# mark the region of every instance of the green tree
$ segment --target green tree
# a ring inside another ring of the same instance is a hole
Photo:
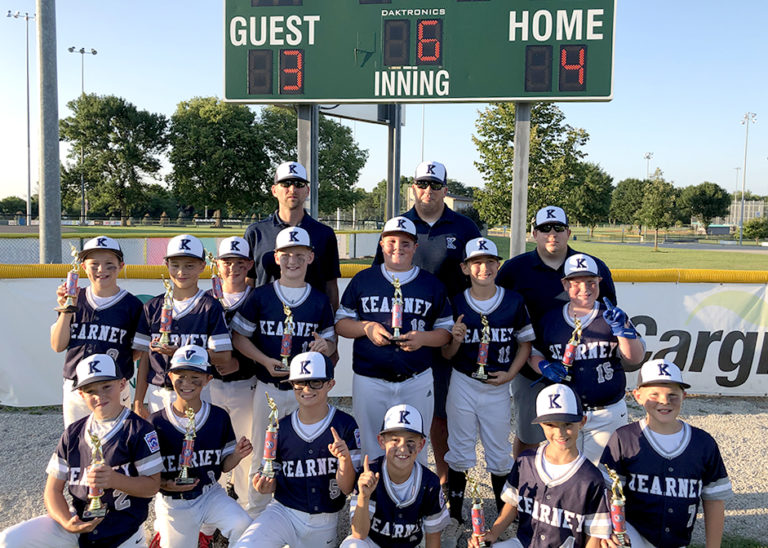
[[[641,222],[638,215],[645,193],[645,189],[651,181],[630,178],[622,180],[618,183],[612,193],[609,213],[609,217],[613,220],[622,224],[637,225],[638,229]]]
[[[384,220],[386,200],[386,191],[387,179],[382,179],[369,193],[361,189],[356,189],[356,195],[357,199],[355,203],[358,218],[365,220],[375,219],[376,220]],[[411,178],[401,175],[400,184],[400,202],[403,208],[407,201],[407,195],[410,191]]]
[[[670,183],[666,181],[659,175],[652,180],[647,186],[645,190],[645,194],[638,212],[638,217],[643,224],[649,228],[654,229],[654,251],[658,251],[658,233],[660,228],[666,228],[673,225],[675,221],[675,199],[676,195],[674,186]]]
[[[469,186],[459,181],[448,178],[448,189],[449,193],[453,195],[466,197],[473,198],[475,197],[475,193],[478,189],[475,187]]]
[[[26,201],[20,197],[14,196],[10,196],[0,200],[0,214],[4,217],[14,217],[19,212],[26,213]]]
[[[571,190],[578,185],[574,172],[578,163],[585,154],[579,149],[588,141],[588,135],[583,129],[575,128],[565,123],[565,116],[554,103],[539,102],[534,104],[531,110],[531,126],[528,189],[528,205],[527,218],[532,218],[535,211],[547,204],[564,204]],[[513,176],[515,108],[513,103],[494,103],[481,112],[476,124],[477,134],[473,139],[482,160],[475,164],[484,177],[485,185],[483,189],[478,190],[476,206],[482,218],[491,224],[509,224]]]
[[[121,216],[122,224],[126,224],[130,205],[138,200],[146,189],[146,180],[157,177],[161,167],[160,156],[167,147],[167,120],[165,116],[139,109],[121,97],[84,94],[67,104],[73,115],[59,121],[61,139],[71,145],[67,158],[77,167],[67,166],[68,172],[80,169],[81,154],[89,203],[96,209],[103,206],[109,214],[116,213]]]
[[[691,217],[695,217],[706,228],[714,217],[727,215],[731,201],[731,197],[727,191],[715,183],[709,182],[703,182],[698,185],[683,188],[680,195],[680,207],[685,213]]]
[[[613,178],[604,171],[599,165],[589,162],[583,162],[578,166],[577,175],[579,182],[568,195],[567,210],[571,221],[576,221],[589,227],[593,231],[597,223],[608,221],[613,188],[612,184]]]
[[[159,218],[164,212],[173,219],[177,217],[180,210],[178,201],[171,190],[164,186],[159,184],[150,184],[141,198],[137,203],[133,204],[130,210],[132,216],[137,217],[142,217],[148,213],[151,218]]]
[[[206,207],[226,213],[243,213],[251,211],[254,201],[265,202],[269,194],[270,179],[268,157],[265,151],[263,134],[254,114],[246,105],[226,103],[214,97],[197,97],[180,103],[172,117],[169,137],[171,148],[169,159],[174,167],[168,178],[174,193],[184,205],[201,210]]]
[[[761,239],[765,239],[768,238],[768,218],[762,217],[756,217],[745,223],[743,228],[744,230],[743,235],[747,238],[754,239],[757,244],[759,245]]]
[[[354,186],[367,159],[368,152],[358,147],[353,138],[351,129],[336,122],[325,116],[320,116],[319,127],[318,173],[319,181],[319,210],[321,214],[333,214],[337,208],[349,209],[357,198]],[[294,111],[277,107],[267,107],[262,111],[259,123],[264,134],[266,152],[270,160],[272,172],[282,162],[297,158],[297,117]]]

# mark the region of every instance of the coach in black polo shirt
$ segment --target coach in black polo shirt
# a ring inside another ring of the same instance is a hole
[[[480,236],[479,229],[471,219],[450,209],[444,202],[447,191],[447,173],[444,165],[433,160],[418,164],[411,189],[414,197],[414,207],[402,215],[415,223],[418,239],[418,246],[414,257],[413,264],[435,275],[446,287],[446,293],[450,297],[470,286],[469,279],[462,273],[460,265],[463,260],[464,247],[468,241]],[[430,435],[436,462],[436,470],[442,484],[447,482],[448,467],[444,460],[447,449],[447,427],[445,406],[451,371],[450,364],[443,360],[438,352],[435,357],[433,372],[435,387],[435,406]],[[374,264],[383,262],[381,249],[378,246]]]
[[[314,260],[307,268],[306,282],[328,296],[334,311],[338,308],[339,298],[337,280],[340,276],[338,245],[333,229],[313,219],[304,208],[304,203],[310,192],[309,183],[305,168],[297,162],[285,162],[277,167],[271,191],[278,201],[278,210],[265,219],[252,224],[246,229],[244,237],[252,250],[254,266],[248,275],[248,282],[258,287],[279,279],[281,270],[274,260],[275,239],[278,233],[286,227],[297,226],[307,231],[313,244]]]
[[[556,206],[547,206],[537,211],[531,235],[536,243],[536,249],[519,255],[506,261],[500,269],[496,279],[496,284],[522,294],[535,332],[539,330],[540,319],[552,308],[561,307],[570,300],[561,283],[564,273],[565,258],[578,253],[567,245],[571,234],[564,209]],[[541,377],[526,364],[517,376],[511,382],[511,388],[515,399],[514,403],[517,428],[513,451],[516,457],[525,449],[534,448],[545,438],[540,426],[530,424],[535,417],[535,398],[546,383],[540,383],[531,388],[531,383]],[[616,293],[610,270],[603,261],[595,258],[602,281],[599,286],[600,296],[609,298],[616,305]]]

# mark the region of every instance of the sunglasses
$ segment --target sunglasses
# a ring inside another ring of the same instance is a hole
[[[314,380],[302,381],[293,381],[292,386],[294,390],[302,390],[307,386],[314,390],[318,390],[322,388],[327,381],[323,380],[313,379]]]
[[[567,227],[565,225],[557,224],[548,224],[539,226],[536,230],[543,233],[548,233],[554,229],[556,233],[561,233],[565,231]]]
[[[429,187],[433,190],[440,190],[446,186],[445,183],[434,181],[418,181],[414,183],[419,189],[425,189]]]
[[[303,181],[297,180],[288,180],[284,181],[279,181],[278,185],[284,188],[288,188],[292,185],[296,188],[300,189],[306,187],[307,183]]]

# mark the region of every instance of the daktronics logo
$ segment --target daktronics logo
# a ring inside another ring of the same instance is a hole
[[[415,16],[444,16],[447,11],[443,8],[428,8],[426,9],[403,9],[391,10],[381,9],[381,17],[392,17]]]

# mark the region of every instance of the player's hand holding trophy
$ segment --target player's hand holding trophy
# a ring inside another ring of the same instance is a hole
[[[83,511],[82,520],[87,521],[104,517],[107,512],[107,506],[100,500],[104,493],[103,489],[89,486],[88,491],[89,506]],[[89,432],[88,434],[90,438],[92,449],[91,461],[90,466],[93,467],[103,465],[105,461],[103,454],[100,440],[98,436]]]
[[[192,464],[192,459],[194,452],[194,442],[196,435],[195,413],[191,406],[186,408],[185,415],[188,420],[186,427],[186,432],[184,438],[182,450],[179,463],[180,473],[175,479],[175,485],[189,485],[194,483],[196,479],[189,476],[189,469]]]
[[[268,393],[265,393],[271,411],[268,417],[268,427],[267,425],[264,447],[263,459],[265,462],[261,475],[268,478],[275,478],[274,464],[277,454],[278,428],[278,409],[275,400],[270,397]]]

